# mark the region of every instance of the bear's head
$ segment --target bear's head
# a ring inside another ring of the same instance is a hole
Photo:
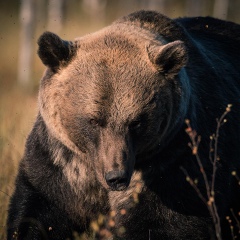
[[[47,67],[45,74],[42,79],[39,95],[40,112],[52,136],[58,140],[82,159],[87,159],[94,167],[98,181],[107,189],[116,190],[122,190],[128,186],[135,166],[146,160],[150,155],[159,150],[184,114],[183,101],[186,101],[183,84],[180,76],[187,60],[187,53],[183,42],[179,40],[168,42],[158,34],[133,24],[128,24],[124,22],[117,22],[98,32],[79,38],[72,42],[64,41],[54,34],[46,31],[39,39],[39,55],[42,61]]]

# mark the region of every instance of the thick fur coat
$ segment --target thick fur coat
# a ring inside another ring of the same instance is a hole
[[[232,110],[226,115],[227,121],[220,129],[220,135],[218,139],[218,159],[214,190],[214,199],[220,220],[223,239],[231,239],[230,228],[225,216],[230,216],[235,235],[239,237],[233,214],[237,215],[240,210],[240,188],[232,172],[240,175],[240,147],[240,25],[211,18],[185,18],[172,20],[156,12],[140,11],[119,19],[111,25],[95,33],[84,36],[72,41],[64,41],[54,34],[46,32],[39,39],[39,56],[47,68],[41,81],[39,93],[39,114],[26,143],[25,153],[20,164],[15,190],[9,207],[8,228],[8,239],[29,239],[33,240],[48,239],[73,239],[76,234],[85,234],[85,239],[168,240],[192,240],[215,239],[215,232],[211,214],[199,195],[186,179],[186,171],[192,179],[197,179],[197,188],[208,202],[202,171],[197,164],[196,157],[188,145],[190,139],[186,132],[185,119],[189,119],[191,126],[201,137],[198,153],[211,186],[213,166],[209,158],[209,147],[210,137],[216,129],[216,121],[224,112],[228,104],[232,104]],[[95,231],[91,238],[91,230]]]

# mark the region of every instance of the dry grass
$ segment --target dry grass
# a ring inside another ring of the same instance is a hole
[[[0,93],[0,240],[6,239],[6,232],[5,234],[6,227],[7,209],[9,200],[14,188],[14,181],[17,171],[19,162],[22,156],[24,150],[24,146],[26,138],[33,124],[36,113],[36,98],[35,96],[24,93],[19,90],[10,90],[12,91]]]

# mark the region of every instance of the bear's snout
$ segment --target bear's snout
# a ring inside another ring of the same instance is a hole
[[[129,183],[129,179],[128,174],[126,171],[122,170],[118,171],[111,171],[107,173],[106,172],[105,179],[108,185],[111,189],[111,190],[116,191],[121,191],[128,187]]]

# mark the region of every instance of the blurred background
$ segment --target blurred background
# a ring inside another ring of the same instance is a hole
[[[27,135],[31,128],[37,111],[37,90],[41,76],[45,68],[37,56],[37,38],[46,30],[54,32],[58,34],[64,39],[71,40],[77,37],[97,30],[109,24],[119,17],[140,9],[156,10],[172,18],[190,16],[212,16],[223,19],[240,23],[240,0],[6,0],[8,1],[0,0],[0,113],[0,240],[6,239],[5,230],[7,211],[7,207],[10,196],[14,188],[14,179],[16,175],[18,164],[24,150],[24,145]]]
[[[10,0],[6,1],[0,0],[0,46],[1,50],[0,71],[0,86],[1,90],[5,91],[12,87],[20,86],[32,91],[38,84],[39,79],[44,68],[37,56],[37,40],[40,34],[47,30],[52,31],[62,36],[61,37],[69,40],[81,35],[94,31],[110,23],[120,16],[125,15],[136,10],[145,9],[157,10],[172,18],[183,16],[212,16],[237,22],[240,21],[240,0]]]

